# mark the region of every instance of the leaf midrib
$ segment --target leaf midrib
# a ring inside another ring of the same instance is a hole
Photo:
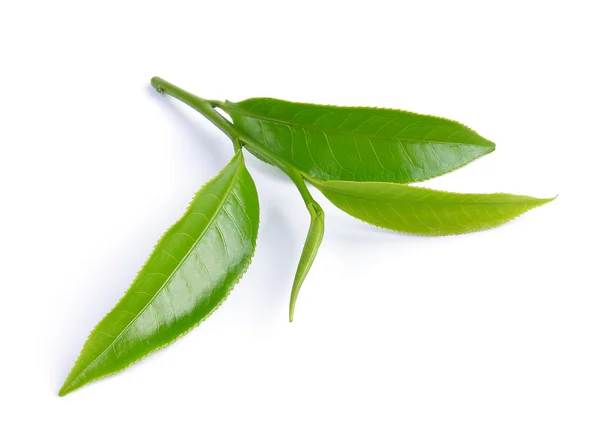
[[[149,306],[161,292],[170,281],[174,274],[188,257],[213,223],[228,198],[227,195],[219,204],[203,231],[190,247],[190,249],[174,269],[169,276],[160,287],[149,301],[138,313],[121,331],[105,349],[83,370],[73,380],[71,384],[75,383],[78,379],[90,370],[108,351],[120,338]],[[227,188],[226,195],[230,194],[239,176],[241,163],[236,168],[234,176]]]
[[[437,204],[454,205],[499,205],[520,204],[524,205],[533,204],[540,202],[544,202],[544,200],[539,200],[535,199],[531,201],[517,201],[495,202],[456,202],[434,201],[418,200],[406,199],[402,200],[392,199],[385,199],[354,194],[336,189],[328,188],[325,186],[320,187],[320,189],[326,191],[338,193],[347,196],[364,199],[390,203],[390,202],[403,203],[405,202],[410,203]]]
[[[262,116],[255,113],[251,113],[242,108],[223,106],[223,109],[229,113],[230,111],[234,111],[244,116],[249,117],[266,122],[270,122],[285,125],[289,127],[303,128],[305,129],[340,135],[355,137],[363,137],[369,139],[375,139],[393,141],[403,141],[422,144],[441,144],[464,145],[493,148],[493,143],[489,142],[490,144],[466,142],[465,143],[450,141],[422,140],[402,137],[388,137],[358,133],[345,132],[343,131],[327,128],[323,128],[311,125],[301,124],[294,122]],[[489,141],[480,136],[473,131],[467,128],[471,132],[477,135],[485,141]],[[471,140],[474,136],[470,136]]]

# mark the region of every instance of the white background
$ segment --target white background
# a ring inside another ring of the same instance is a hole
[[[594,1],[439,2],[215,1],[181,3],[40,1],[2,2],[0,9],[0,183],[1,189],[0,426],[5,427],[424,427],[600,427],[600,282],[598,278],[599,119],[598,14]],[[405,236],[373,228],[340,212],[314,190],[326,213],[326,233],[321,250],[301,292],[293,324],[287,322],[288,296],[309,220],[297,191],[280,172],[248,155],[247,162],[260,194],[261,226],[254,263],[228,300],[210,319],[181,340],[119,374],[58,399],[57,393],[90,330],[121,296],[163,231],[181,215],[195,191],[225,165],[232,154],[231,143],[193,110],[152,91],[148,80],[156,74],[203,97],[237,101],[257,95],[308,102],[393,107],[458,119],[498,144],[495,152],[458,171],[426,183],[428,187],[463,192],[510,192],[558,199],[498,229],[462,236],[431,238]]]

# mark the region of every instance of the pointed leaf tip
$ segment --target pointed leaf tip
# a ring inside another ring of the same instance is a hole
[[[70,380],[70,378],[67,378],[62,386],[59,391],[58,394],[59,397],[63,397],[65,396],[74,390],[75,388],[72,387]]]

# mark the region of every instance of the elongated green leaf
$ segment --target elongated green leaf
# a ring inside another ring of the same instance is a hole
[[[96,379],[121,370],[151,352],[172,342],[209,316],[224,300],[248,267],[255,248],[258,228],[258,200],[255,185],[244,165],[243,155],[239,151],[227,166],[197,193],[183,217],[169,229],[161,239],[129,289],[116,306],[92,331],[59,394],[64,395]]]
[[[490,194],[460,194],[415,187],[392,183],[363,183],[339,181],[327,181],[309,180],[336,206],[351,215],[374,225],[406,233],[435,236],[466,233],[496,227],[513,219],[527,211],[553,200],[554,198],[545,199],[500,193]]]
[[[315,201],[307,205],[311,218],[310,226],[294,280],[290,301],[289,312],[289,322],[293,321],[295,306],[298,295],[303,282],[311,267],[318,251],[320,245],[323,239],[324,231],[324,213],[321,208]]]
[[[456,169],[477,158],[494,150],[494,144],[458,122],[432,116],[422,115],[399,110],[361,107],[342,107],[295,103],[275,99],[254,98],[237,103],[227,101],[219,105],[232,117],[235,125],[263,144],[304,173],[322,180],[341,180],[367,182],[387,182],[406,183],[422,181]]]

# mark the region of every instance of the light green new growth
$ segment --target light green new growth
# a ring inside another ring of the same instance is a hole
[[[315,259],[318,249],[323,239],[324,233],[324,213],[320,206],[315,202],[311,202],[306,205],[310,213],[311,220],[309,229],[294,281],[290,300],[289,311],[289,321],[292,322],[293,320],[296,301],[302,284]]]
[[[461,194],[434,190],[393,183],[359,183],[340,181],[323,181],[311,179],[312,183],[336,206],[354,217],[377,226],[411,234],[437,236],[467,233],[496,227],[513,219],[531,209],[552,201],[554,198],[544,199],[500,193],[490,194]]]

